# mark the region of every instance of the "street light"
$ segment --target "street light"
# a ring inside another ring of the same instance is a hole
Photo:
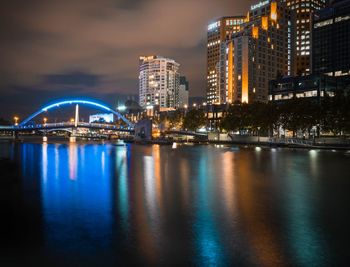
[[[126,110],[126,106],[118,106],[117,110],[120,111],[125,111]]]
[[[260,131],[261,127],[257,127],[258,131],[258,143],[260,143]]]
[[[72,123],[74,123],[75,119],[74,121],[74,118],[71,118],[70,121]]]
[[[14,118],[15,124],[16,127],[18,125],[18,121],[19,119],[16,115]]]
[[[45,126],[46,126],[47,120],[46,116],[45,118],[44,116],[43,121]]]

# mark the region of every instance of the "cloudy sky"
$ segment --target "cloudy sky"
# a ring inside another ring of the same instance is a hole
[[[46,102],[66,96],[82,96],[93,97],[107,101],[111,104],[115,102],[118,95],[136,95],[138,91],[138,59],[140,55],[155,54],[173,58],[181,64],[181,71],[190,81],[191,96],[203,96],[205,92],[206,42],[206,26],[213,18],[225,15],[234,15],[245,14],[250,5],[258,1],[226,0],[91,0],[12,0],[2,4],[0,11],[0,29],[1,33],[0,52],[0,117],[10,117],[15,114],[25,115]]]

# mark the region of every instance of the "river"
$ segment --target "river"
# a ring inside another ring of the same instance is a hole
[[[178,146],[175,150],[168,146],[115,145],[108,143],[104,144],[28,143],[16,144],[0,143],[1,169],[0,193],[1,221],[1,266],[109,266],[132,265],[153,266],[157,265],[232,266],[349,266],[350,210],[350,153],[346,152],[217,146]]]

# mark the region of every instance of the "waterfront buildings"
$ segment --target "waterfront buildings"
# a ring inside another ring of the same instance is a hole
[[[311,21],[312,21],[311,17],[314,12],[320,9],[325,7],[326,0],[285,0],[287,6],[292,12],[292,22],[293,26],[292,35],[293,48],[292,55],[292,65],[293,75],[307,75],[311,73]]]
[[[207,99],[207,104],[213,104],[220,103],[220,99],[224,97],[226,89],[221,87],[220,86],[220,76],[225,74],[225,67],[221,68],[219,61],[223,54],[221,44],[225,42],[232,34],[240,30],[240,25],[244,22],[245,16],[231,16],[229,17],[224,17],[220,18],[213,22],[208,25],[207,38],[207,93],[206,91]]]
[[[252,6],[243,24],[240,25],[240,30],[232,35],[225,43],[225,47],[222,47],[222,52],[225,52],[225,56],[221,58],[221,67],[226,70],[224,83],[226,88],[227,93],[225,98],[221,98],[220,104],[238,102],[246,102],[262,101],[264,102],[268,100],[268,87],[269,81],[278,77],[286,75],[291,75],[292,49],[292,30],[291,13],[284,3],[275,1],[264,1]]]
[[[350,0],[344,0],[342,1],[331,1],[331,5],[326,8],[318,11],[314,13],[312,23],[312,65],[313,73],[325,74],[331,76],[339,76],[350,75]]]
[[[180,78],[180,82],[178,94],[178,106],[179,108],[183,108],[188,107],[189,103],[189,83],[186,78],[187,77],[181,76]]]
[[[346,92],[350,92],[350,76],[343,76],[333,77],[325,75],[312,74],[312,75],[289,77],[285,77],[278,79],[270,81],[269,88],[269,100],[278,102],[285,101],[295,98],[312,98],[318,101],[327,94],[327,95],[332,97],[338,89]]]
[[[296,39],[296,47],[299,47],[294,55],[296,59],[303,61],[301,51],[308,53],[309,43],[300,43],[303,39],[306,40],[311,36],[310,51],[312,71],[312,75],[300,76],[306,73],[298,73],[298,76],[290,77],[284,77],[270,81],[269,94],[269,100],[274,101],[284,101],[295,98],[313,98],[319,100],[326,95],[333,96],[336,90],[340,90],[349,93],[350,89],[350,0],[342,0],[340,1],[330,1],[330,4],[325,8],[321,9],[313,3],[314,11],[311,15],[311,35],[306,32],[304,37]],[[308,46],[303,48],[303,44]]]
[[[139,87],[139,103],[141,107],[145,108],[153,106],[158,106],[162,109],[174,109],[178,107],[179,103],[178,95],[180,82],[179,65],[175,60],[159,56],[142,56],[140,58]]]

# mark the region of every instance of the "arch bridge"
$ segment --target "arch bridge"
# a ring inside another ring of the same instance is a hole
[[[63,106],[72,105],[72,104],[88,106],[93,107],[97,109],[112,113],[117,116],[118,119],[120,119],[127,124],[129,129],[133,129],[134,128],[134,124],[132,123],[121,114],[117,111],[107,105],[94,100],[71,99],[69,100],[61,100],[45,106],[31,115],[20,123],[17,128],[21,129],[22,128],[27,128],[27,124],[39,115],[50,110],[59,108]],[[75,127],[77,127],[76,123],[80,124],[82,125],[78,125],[82,127],[86,127],[90,126],[86,123],[82,124],[76,120]],[[42,126],[45,124],[38,124],[38,127]]]
[[[81,128],[101,130],[110,130],[114,132],[125,132],[134,133],[134,124],[117,111],[112,108],[106,104],[100,102],[95,100],[75,99],[69,99],[67,100],[60,100],[50,104],[46,105],[35,112],[21,122],[17,125],[11,126],[0,126],[0,131],[9,131],[13,132],[17,137],[20,132],[36,131],[40,131],[45,133],[49,132],[62,130],[70,132],[74,135],[77,128]],[[78,110],[79,105],[88,106],[110,113],[114,114],[118,119],[123,121],[126,125],[125,127],[104,123],[95,123],[79,122]],[[75,118],[74,122],[46,123],[33,123],[33,120],[42,113],[69,105],[76,105],[76,111]]]

